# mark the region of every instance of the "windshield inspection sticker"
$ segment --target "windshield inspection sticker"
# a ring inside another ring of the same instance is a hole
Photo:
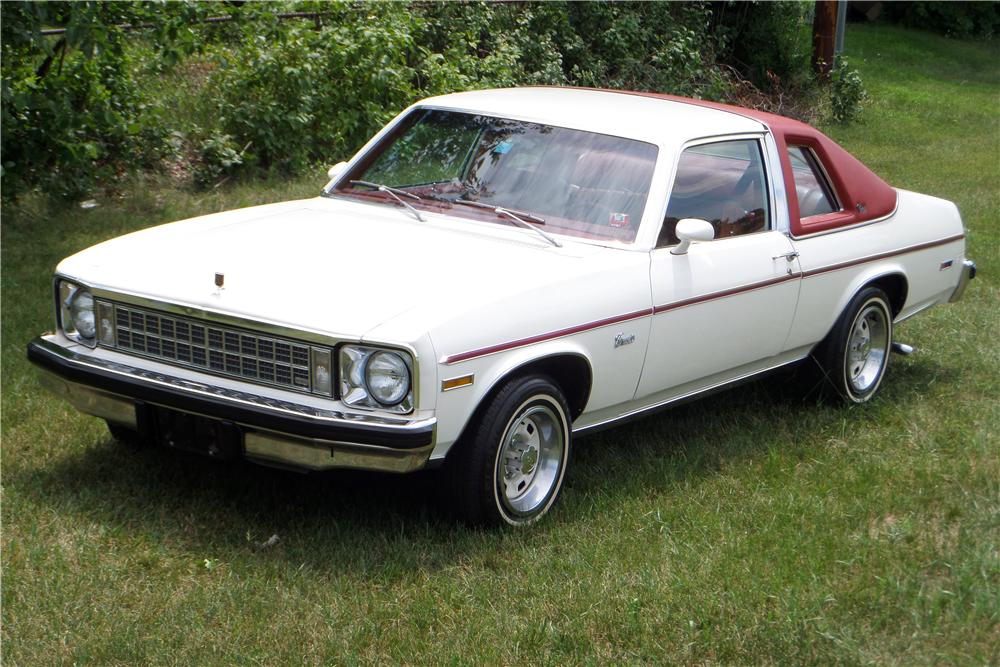
[[[513,146],[513,142],[510,140],[505,140],[500,143],[493,149],[493,153],[498,154],[505,154],[509,152]]]
[[[629,215],[625,213],[611,213],[609,217],[609,225],[618,228],[628,227],[629,223]]]

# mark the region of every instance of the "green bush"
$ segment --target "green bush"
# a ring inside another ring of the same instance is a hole
[[[714,62],[714,41],[709,34],[710,11],[704,3],[576,3],[568,5],[569,21],[579,40],[579,47],[568,51],[567,74],[574,85],[669,92],[691,95],[699,95],[709,82],[715,81],[710,72]]]
[[[831,114],[834,121],[840,123],[848,123],[856,119],[862,111],[862,104],[867,96],[859,71],[850,67],[846,57],[838,57],[831,72],[830,81],[830,92]]]
[[[779,85],[786,89],[808,88],[814,84],[810,68],[811,48],[812,3],[790,1],[768,2],[730,2],[715,3],[712,20],[712,30],[718,40],[718,60],[733,67],[760,89],[770,91]]]
[[[726,100],[741,74],[763,89],[781,80],[781,92],[809,84],[808,7],[800,3],[486,2],[377,3],[290,1],[242,3],[188,1],[163,4],[140,2],[41,2],[3,3],[2,182],[4,198],[35,188],[59,197],[76,198],[129,172],[153,166],[166,155],[187,165],[174,173],[190,173],[201,188],[242,171],[293,174],[349,156],[396,113],[421,97],[468,89],[525,85],[567,85],[659,91]],[[278,11],[319,11],[319,21],[279,21]],[[40,35],[41,27],[66,26],[64,41]],[[147,27],[127,34],[114,25],[127,22]],[[203,18],[225,15],[234,20],[206,25]],[[838,97],[850,99],[849,80]]]
[[[350,155],[378,128],[413,101],[426,96],[476,88],[558,84],[678,92],[684,94],[719,93],[719,76],[713,76],[708,33],[710,13],[703,4],[667,5],[648,3],[543,3],[539,4],[443,3],[412,5],[409,12],[400,12],[396,5],[355,5],[340,3],[322,5],[331,14],[320,30],[308,25],[281,26],[266,35],[248,21],[248,40],[227,57],[227,66],[218,71],[213,89],[219,91],[218,112],[224,132],[252,145],[245,162],[255,167],[291,173]]]
[[[2,3],[2,90],[0,94],[0,126],[2,134],[2,196],[9,199],[37,186],[53,196],[70,199],[81,197],[99,183],[105,183],[134,168],[150,166],[162,158],[165,134],[160,117],[140,98],[130,74],[122,33],[110,26],[127,18],[127,6],[99,3]],[[67,27],[67,32],[59,39],[41,36],[41,26],[55,23]]]
[[[914,2],[884,2],[884,17],[890,22],[897,23],[910,27],[927,30],[958,38],[993,38],[1000,27],[1000,5],[995,2],[933,1],[916,1]]]
[[[343,23],[317,30],[297,24],[270,35],[253,38],[214,75],[222,130],[251,145],[246,157],[249,164],[286,173],[300,172],[322,158],[348,155],[370,134],[419,95],[414,86],[416,74],[413,64],[416,58],[411,20],[405,13],[392,10],[378,20],[354,25]]]
[[[215,133],[201,142],[198,151],[198,158],[192,176],[195,185],[201,188],[206,188],[217,185],[220,181],[234,174],[243,163],[243,152],[233,143],[233,138],[229,135]]]

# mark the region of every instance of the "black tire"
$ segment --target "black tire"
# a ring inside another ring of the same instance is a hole
[[[120,443],[132,448],[137,448],[144,445],[144,441],[138,432],[127,427],[108,421],[106,421],[110,434],[113,438]]]
[[[496,394],[475,423],[471,424],[446,460],[444,474],[450,508],[462,519],[472,524],[495,526],[501,525],[526,526],[535,523],[548,513],[559,498],[571,455],[571,433],[568,405],[561,391],[547,376],[533,375],[511,380]]]
[[[814,351],[813,356],[822,370],[829,393],[848,403],[862,403],[868,401],[877,391],[883,379],[889,362],[892,340],[892,310],[887,296],[883,290],[871,286],[863,289],[851,300],[827,337]]]

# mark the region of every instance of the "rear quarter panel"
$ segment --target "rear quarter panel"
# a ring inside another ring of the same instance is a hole
[[[794,240],[802,274],[799,304],[787,346],[789,350],[814,345],[827,334],[854,294],[867,284],[885,275],[901,274],[907,283],[907,293],[904,305],[896,317],[898,321],[937,303],[945,303],[959,281],[965,249],[964,230],[960,214],[952,202],[899,189],[898,207],[886,220]],[[951,267],[942,269],[942,264],[952,261]]]

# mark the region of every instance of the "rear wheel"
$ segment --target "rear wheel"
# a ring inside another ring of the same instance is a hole
[[[448,458],[446,470],[454,510],[463,518],[474,523],[523,526],[537,522],[550,510],[559,497],[570,457],[571,440],[568,405],[559,388],[546,376],[529,376],[512,380],[499,391],[477,422]]]
[[[828,336],[814,355],[823,370],[828,384],[839,397],[851,403],[861,403],[870,399],[879,388],[888,364],[892,339],[892,313],[888,298],[884,291],[876,287],[866,287],[854,297]]]

